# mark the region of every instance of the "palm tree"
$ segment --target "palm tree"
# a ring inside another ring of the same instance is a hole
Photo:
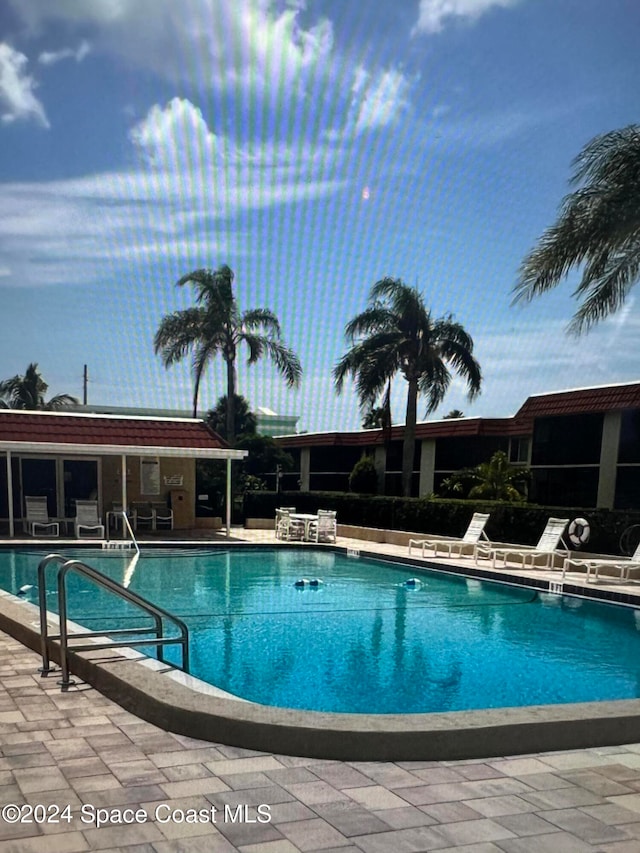
[[[556,223],[546,231],[522,264],[519,281],[514,289],[514,301],[528,300],[557,286],[574,267],[582,266],[582,278],[573,294],[583,300],[569,327],[570,332],[579,334],[621,307],[631,289],[640,279],[640,125],[631,125],[623,129],[597,136],[587,144],[573,162],[574,171],[570,183],[579,187],[564,199]]]
[[[464,417],[464,413],[462,410],[453,408],[450,412],[443,416],[443,419],[459,419]]]
[[[333,373],[338,393],[342,390],[345,377],[350,376],[354,379],[361,406],[365,409],[374,402],[395,374],[400,372],[408,383],[408,393],[403,447],[402,488],[404,496],[410,496],[414,453],[418,394],[427,397],[427,414],[433,412],[441,403],[452,380],[450,368],[466,380],[471,400],[480,392],[481,370],[473,355],[473,340],[461,325],[455,322],[450,315],[435,320],[424,304],[422,293],[399,279],[385,278],[376,283],[371,290],[368,307],[347,324],[345,333],[352,346],[335,367]]]
[[[234,402],[234,436],[239,437],[246,435],[255,435],[257,431],[257,419],[251,410],[248,402],[243,396],[236,394]],[[228,408],[226,394],[218,399],[215,407],[207,412],[206,421],[209,426],[223,438],[227,437],[227,428],[226,417]]]
[[[488,462],[482,463],[474,468],[460,470],[442,482],[443,492],[455,495],[462,495],[466,492],[468,498],[475,499],[496,500],[514,502],[521,502],[525,500],[526,484],[530,478],[529,472],[521,467],[511,465],[504,451],[497,451]]]
[[[166,368],[179,361],[191,350],[193,354],[194,393],[193,398],[193,415],[197,415],[197,404],[200,384],[207,365],[218,353],[225,360],[227,372],[227,406],[226,417],[227,439],[232,446],[234,439],[234,407],[236,383],[236,359],[239,345],[245,343],[249,352],[248,364],[256,363],[264,354],[270,357],[290,388],[298,385],[303,370],[295,353],[283,344],[279,322],[275,314],[266,309],[254,309],[240,313],[233,292],[234,272],[225,264],[216,270],[202,269],[188,273],[177,282],[177,286],[194,285],[196,293],[197,306],[165,315],[154,338],[155,353],[160,354]]]
[[[48,386],[40,374],[37,363],[29,363],[24,376],[18,375],[0,382],[0,407],[5,408],[27,410],[45,410],[54,411],[63,409],[79,404],[79,400],[71,395],[65,394],[56,395],[46,402],[45,396]]]

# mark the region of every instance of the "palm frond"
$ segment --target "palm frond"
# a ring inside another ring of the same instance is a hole
[[[285,380],[287,386],[291,388],[298,387],[302,376],[302,366],[295,352],[279,341],[275,341],[266,337],[261,338],[265,354],[269,357]]]
[[[381,303],[374,303],[374,304],[350,320],[345,327],[345,335],[349,340],[354,341],[358,338],[364,336],[377,332],[383,329],[390,329],[397,325],[397,316],[388,308]]]
[[[244,312],[241,317],[240,324],[245,328],[251,330],[261,329],[279,339],[281,335],[281,328],[277,316],[271,311],[267,309],[251,309]]]
[[[163,318],[154,338],[154,351],[161,356],[164,366],[168,367],[184,358],[188,351],[201,340],[206,330],[207,312],[203,307],[195,307],[172,313]]]
[[[582,279],[573,295],[585,300],[574,317],[569,330],[578,334],[621,307],[631,288],[639,281],[640,229],[640,125],[632,126],[598,136],[586,145],[573,162],[574,172],[570,182],[575,185],[585,184],[564,198],[556,223],[545,231],[534,248],[523,261],[513,293],[513,302],[527,301],[557,286],[573,269],[584,265]]]
[[[78,405],[80,401],[75,397],[68,394],[60,394],[49,399],[43,406],[44,410],[53,411],[57,411],[65,409],[71,406]]]

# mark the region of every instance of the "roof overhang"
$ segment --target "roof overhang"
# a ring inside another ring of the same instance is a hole
[[[89,456],[119,456],[123,455],[132,456],[148,456],[192,458],[220,460],[240,460],[248,456],[248,451],[225,448],[216,449],[212,448],[203,448],[160,446],[93,444],[76,444],[61,442],[5,441],[0,443],[0,451],[21,454],[47,454],[60,455],[67,454]]]

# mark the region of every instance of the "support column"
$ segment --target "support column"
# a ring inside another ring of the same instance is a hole
[[[123,512],[127,512],[127,488],[126,484],[127,470],[126,454],[122,454],[121,459],[121,494],[122,508]],[[123,535],[124,533],[124,521],[123,523]]]
[[[227,537],[230,537],[231,518],[231,459],[227,457],[226,478],[226,533]]]
[[[302,447],[300,455],[300,464],[301,468],[300,473],[301,484],[300,487],[301,491],[306,492],[310,491],[310,447]]]
[[[14,516],[13,507],[13,491],[12,468],[12,462],[11,451],[6,451],[7,477],[8,507],[9,533],[10,537],[13,538],[15,534]]]
[[[424,439],[421,443],[420,468],[419,485],[419,497],[433,493],[434,489],[435,473],[435,461],[436,443],[434,439]]]
[[[378,495],[385,495],[385,483],[386,461],[386,450],[385,446],[375,446],[374,457],[374,462],[378,480]]]
[[[618,411],[605,413],[603,424],[597,497],[597,507],[612,509],[614,505],[618,454],[622,413]]]

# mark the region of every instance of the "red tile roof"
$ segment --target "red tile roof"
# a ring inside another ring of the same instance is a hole
[[[224,449],[229,446],[203,422],[191,420],[100,416],[96,415],[72,415],[37,412],[16,412],[0,410],[0,442],[29,442],[35,444],[56,444],[172,448]]]
[[[640,408],[640,382],[630,384],[578,389],[533,396],[529,397],[518,412],[515,418],[529,418],[566,415],[597,413],[628,409]]]
[[[478,418],[465,418],[461,419],[418,423],[416,427],[416,436],[417,440],[448,437],[485,436],[525,436],[531,433],[532,427],[526,419],[514,418],[488,419]],[[276,441],[284,447],[290,448],[318,446],[371,446],[382,445],[384,441],[382,429],[352,432],[303,433],[292,436],[276,437]],[[393,426],[391,432],[391,440],[403,440],[404,426]]]
[[[627,409],[640,409],[640,382],[627,384],[578,389],[532,396],[528,398],[513,418],[473,418],[451,419],[419,423],[415,426],[417,440],[453,437],[482,436],[526,437],[533,433],[534,419],[540,417],[595,413]],[[303,433],[295,436],[283,436],[276,439],[282,446],[289,448],[319,446],[374,446],[383,444],[382,429],[354,432]],[[403,440],[404,425],[392,427],[392,440]]]

